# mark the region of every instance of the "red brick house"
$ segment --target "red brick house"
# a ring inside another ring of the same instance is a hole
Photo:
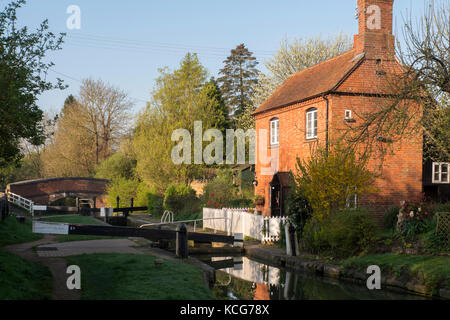
[[[340,130],[345,129],[346,125],[363,121],[355,115],[372,110],[380,105],[380,89],[386,81],[386,70],[399,70],[400,65],[395,56],[395,39],[393,33],[393,0],[358,0],[359,12],[359,32],[354,38],[354,47],[341,55],[294,74],[271,95],[254,113],[258,141],[267,139],[268,143],[267,150],[262,150],[258,143],[258,154],[256,166],[256,178],[258,182],[255,193],[265,198],[264,205],[259,205],[258,209],[265,215],[277,216],[284,213],[286,196],[289,188],[288,173],[296,171],[297,157],[304,158],[310,156],[311,144],[318,143],[327,143]],[[383,162],[376,158],[371,158],[369,168],[381,168],[381,175],[376,182],[379,193],[360,200],[360,205],[369,205],[377,209],[377,216],[381,217],[387,207],[399,205],[400,201],[420,196],[422,192],[422,177],[423,139],[421,135],[394,145],[394,154],[387,156]],[[278,160],[272,173],[265,171],[267,166],[259,155],[263,151]],[[267,137],[261,136],[260,129],[266,129]]]

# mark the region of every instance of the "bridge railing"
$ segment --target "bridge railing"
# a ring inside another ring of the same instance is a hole
[[[34,202],[19,195],[9,192],[7,192],[7,198],[9,202],[14,204],[26,210],[27,211],[34,217]]]

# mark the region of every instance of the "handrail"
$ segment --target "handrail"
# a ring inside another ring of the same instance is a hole
[[[166,223],[168,221],[173,223],[174,221],[174,215],[172,211],[170,211],[166,210],[163,215],[161,219],[161,223]]]
[[[34,202],[19,195],[7,191],[7,197],[8,201],[28,211],[32,216],[34,219]]]
[[[153,226],[172,225],[183,223],[198,222],[198,221],[211,220],[227,219],[227,217],[220,217],[218,218],[213,218],[199,219],[191,220],[179,221],[165,222],[159,223],[145,224],[140,226],[139,228],[141,228]]]

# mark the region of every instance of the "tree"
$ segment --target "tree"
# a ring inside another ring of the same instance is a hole
[[[121,140],[127,132],[132,104],[125,93],[119,89],[107,84],[100,80],[94,81],[89,79],[83,81],[80,91],[79,97],[75,98],[70,95],[66,100],[58,121],[55,135],[44,157],[46,176],[93,176],[97,166],[118,150]]]
[[[44,61],[46,54],[50,51],[60,50],[63,42],[64,33],[57,36],[48,31],[48,20],[43,21],[34,33],[30,33],[27,27],[18,28],[17,10],[25,4],[26,0],[20,0],[9,3],[0,14],[0,140],[0,167],[10,162],[18,162],[23,155],[20,146],[23,138],[34,145],[41,145],[45,139],[44,130],[42,123],[43,113],[37,105],[37,97],[45,91],[53,89],[64,89],[62,82],[59,78],[56,84],[46,81],[46,74],[53,63]]]
[[[450,129],[449,121],[450,79],[450,8],[448,2],[442,2],[442,5],[436,5],[431,1],[423,16],[415,23],[411,17],[405,19],[403,30],[406,45],[402,47],[401,43],[397,43],[397,55],[401,63],[398,67],[388,71],[385,85],[380,90],[387,97],[378,105],[376,110],[360,115],[362,121],[349,132],[347,139],[349,143],[366,145],[367,155],[374,151],[383,154],[390,151],[393,143],[413,137],[424,136],[425,144],[425,157],[438,161],[450,159],[450,146],[448,133]],[[376,146],[379,138],[390,143],[382,149]]]
[[[256,67],[258,63],[252,53],[246,48],[244,44],[240,44],[235,49],[231,50],[231,54],[224,62],[225,66],[220,72],[221,76],[218,80],[220,87],[228,106],[232,112],[234,117],[238,118],[251,103],[251,98],[253,93],[253,89],[258,80],[258,74],[259,72]]]
[[[172,159],[172,151],[176,144],[171,138],[174,132],[179,129],[187,130],[192,138],[194,134],[194,121],[201,121],[203,128],[215,128],[223,132],[223,125],[226,121],[221,100],[215,85],[207,80],[207,72],[198,59],[197,55],[188,53],[181,62],[178,69],[170,71],[166,68],[160,69],[160,75],[157,79],[151,100],[138,119],[133,137],[133,145],[137,161],[137,172],[139,177],[161,195],[171,183],[189,183],[201,173],[202,166],[194,164],[193,155],[187,155],[192,164],[176,165]]]

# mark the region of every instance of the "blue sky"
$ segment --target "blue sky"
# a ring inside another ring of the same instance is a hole
[[[299,0],[229,0],[225,1],[205,0],[166,0],[162,1],[144,0],[113,1],[109,0],[28,0],[27,5],[19,11],[19,22],[35,28],[45,17],[49,19],[51,30],[55,32],[66,32],[68,36],[62,50],[48,56],[56,64],[48,79],[62,78],[70,87],[63,91],[48,91],[39,98],[39,106],[44,110],[58,112],[68,94],[77,94],[80,86],[79,80],[90,77],[104,80],[126,91],[136,102],[135,111],[141,110],[149,99],[159,67],[175,68],[187,52],[196,52],[211,76],[216,76],[230,50],[243,42],[254,53],[260,63],[276,52],[282,38],[305,37],[320,35],[325,37],[342,31],[350,36],[356,33],[358,23],[355,17],[356,0],[317,0],[313,1]],[[396,0],[394,10],[395,22],[400,25],[407,9],[412,9],[415,16],[423,9],[424,2],[420,0]],[[68,30],[65,23],[69,16],[66,12],[69,5],[78,5],[81,10],[81,30]],[[0,8],[4,7],[10,1],[0,0]]]

